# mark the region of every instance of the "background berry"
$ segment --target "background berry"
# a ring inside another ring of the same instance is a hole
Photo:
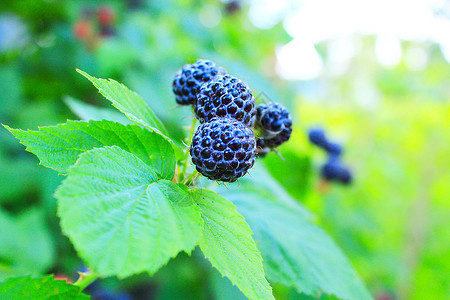
[[[226,73],[225,69],[216,65],[213,61],[201,59],[192,64],[185,64],[182,69],[176,72],[173,82],[172,88],[176,98],[176,102],[181,105],[187,105],[194,104],[198,88],[203,84],[211,80],[214,76]]]
[[[342,152],[342,148],[340,144],[332,142],[326,142],[324,146],[325,152],[326,150],[329,155],[335,155],[339,156]]]
[[[255,158],[256,141],[253,132],[242,123],[230,118],[213,118],[210,122],[202,124],[196,132],[193,138],[190,150],[192,161],[196,166],[197,171],[212,180],[216,180],[232,182],[245,175],[249,169],[253,166]]]
[[[255,100],[250,90],[244,82],[230,75],[219,75],[209,82],[201,86],[198,92],[194,109],[197,116],[201,123],[208,122],[216,117],[229,117],[241,122],[247,127],[251,127],[253,124],[253,119],[256,113],[255,106]]]
[[[325,146],[328,142],[326,137],[325,132],[322,128],[317,127],[315,128],[310,129],[308,135],[310,142],[320,147],[324,148]]]
[[[333,157],[328,160],[326,164],[322,166],[321,173],[321,175],[325,180],[330,181],[339,182],[345,184],[350,184],[352,180],[352,176],[349,170],[343,166],[339,160]]]

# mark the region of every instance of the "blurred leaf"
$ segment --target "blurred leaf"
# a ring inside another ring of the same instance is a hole
[[[288,147],[281,148],[281,157],[275,153],[270,154],[264,158],[264,164],[276,180],[282,184],[285,189],[289,192],[289,194],[299,199],[301,199],[310,192],[312,183],[311,184],[312,166],[311,160],[308,155],[304,155],[293,149]]]
[[[81,119],[85,121],[93,120],[97,121],[106,120],[112,121],[126,125],[133,123],[122,114],[112,109],[105,108],[99,107],[85,103],[74,98],[69,96],[64,97],[64,101],[69,108],[75,114]]]
[[[52,274],[41,278],[21,277],[10,279],[0,284],[0,298],[3,299],[13,300],[30,299],[57,299],[61,300],[82,299],[91,299],[88,295],[83,294],[78,287],[71,284],[69,284],[62,280],[55,280]]]
[[[216,268],[220,271],[222,275],[227,276],[245,295],[251,299],[273,299],[272,290],[265,277],[260,254],[251,236],[252,232],[245,220],[236,210],[235,206],[230,202],[214,192],[203,189],[195,189],[192,194],[201,209],[203,219],[205,224],[203,237],[200,240],[199,245],[205,256],[211,263]]]
[[[72,121],[52,127],[42,127],[37,131],[14,129],[4,126],[9,130],[19,139],[21,143],[27,146],[27,150],[39,157],[42,165],[52,168],[61,173],[66,174],[67,168],[74,164],[78,158],[79,154],[95,148],[116,145],[134,154],[146,163],[152,166],[157,173],[163,178],[172,180],[175,170],[175,161],[171,145],[160,135],[142,128],[135,124],[129,125],[124,125],[104,120],[106,121],[92,121],[88,122],[80,121]]]
[[[237,287],[233,285],[227,277],[222,277],[220,273],[216,269],[211,269],[211,273],[209,279],[213,296],[213,299],[218,300],[226,300],[230,299],[237,300],[244,300],[248,299]]]
[[[24,275],[38,275],[46,271],[53,263],[55,254],[52,240],[44,221],[44,214],[38,210],[34,209],[28,211],[17,217],[10,216],[5,212],[0,209],[0,239],[1,243],[0,252],[0,279],[13,276]]]
[[[127,66],[133,63],[136,59],[136,55],[133,47],[131,47],[123,41],[118,39],[106,39],[101,42],[99,46],[96,50],[97,59],[99,63],[101,73],[106,76],[110,76],[117,72],[122,71],[126,65]]]
[[[15,112],[19,106],[21,101],[22,91],[21,84],[22,79],[18,70],[19,68],[14,64],[0,66],[0,89],[2,92],[2,98],[5,99],[2,103],[0,110],[0,116],[2,119],[7,117],[11,114]]]
[[[103,277],[116,275],[120,278],[145,271],[152,274],[181,251],[191,252],[200,237],[203,225],[199,209],[188,192],[178,185],[170,181],[158,178],[155,170],[136,156],[117,147],[113,146],[93,150],[83,153],[75,165],[69,169],[69,175],[57,191],[55,195],[58,200],[58,214],[61,219],[62,231],[69,236],[79,254],[94,271]]]
[[[294,201],[282,201],[278,199],[286,197],[284,193],[280,197],[274,192],[270,195],[267,187],[274,184],[263,169],[256,169],[252,178],[259,178],[255,180],[247,178],[240,181],[240,187],[236,186],[229,190],[222,189],[221,193],[233,202],[246,219],[253,231],[258,247],[261,251],[268,278],[275,283],[293,287],[303,293],[317,296],[322,293],[334,295],[344,299],[372,299],[345,256],[329,236],[325,232],[310,221],[303,209]],[[267,182],[261,185],[261,178],[265,178]]]

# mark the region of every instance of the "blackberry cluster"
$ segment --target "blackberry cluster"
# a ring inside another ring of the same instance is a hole
[[[195,101],[194,110],[197,117],[200,121],[200,123],[210,122],[214,117],[229,117],[241,122],[247,127],[251,127],[255,113],[255,101],[250,90],[244,82],[228,74],[226,75],[218,75],[212,80],[200,87],[197,94],[197,101]]]
[[[181,105],[187,105],[194,104],[197,92],[200,86],[214,78],[217,75],[225,74],[227,72],[223,68],[217,65],[213,61],[201,59],[192,64],[187,64],[182,67],[182,69],[177,72],[173,81],[172,88],[176,98],[176,102]]]
[[[328,155],[328,159],[326,163],[321,167],[321,177],[327,181],[331,181],[338,182],[344,184],[350,184],[352,181],[352,174],[346,167],[342,165],[340,158],[343,150],[340,144],[333,142],[329,141],[325,133],[324,129],[317,127],[309,130],[308,135],[310,142],[326,151]]]
[[[197,171],[212,180],[218,180],[228,182],[234,182],[240,177],[244,176],[253,165],[255,160],[255,154],[256,144],[254,135],[251,129],[245,126],[243,123],[228,117],[224,118],[220,118],[216,117],[199,127],[193,138],[190,150],[191,157],[193,162],[196,166]]]
[[[177,103],[184,105],[193,104],[195,115],[201,124],[194,135],[190,149],[190,154],[198,172],[210,179],[228,182],[233,182],[245,174],[254,165],[257,143],[259,149],[271,149],[283,143],[289,139],[292,131],[292,122],[286,109],[278,104],[271,104],[266,107],[259,108],[258,120],[263,123],[257,125],[264,134],[257,141],[252,130],[256,116],[255,100],[249,87],[241,80],[225,73],[224,69],[207,60],[199,60],[191,65],[186,65],[176,73],[173,83],[173,89]]]
[[[255,126],[261,130],[262,137],[258,138],[257,144],[258,146],[258,156],[263,157],[272,149],[279,146],[290,139],[292,131],[292,120],[287,109],[278,103],[270,103],[268,104],[260,104],[256,109],[256,117]]]

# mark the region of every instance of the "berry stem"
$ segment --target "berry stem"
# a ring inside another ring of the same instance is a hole
[[[180,182],[184,179],[186,174],[187,168],[189,161],[189,147],[187,147],[184,158],[184,162],[181,173],[179,175],[179,182]],[[188,139],[186,144],[189,145],[191,144],[192,139],[195,132],[196,124],[197,120],[194,116],[192,123],[191,122],[191,127],[189,133]]]
[[[99,276],[92,271],[90,270],[86,272],[78,272],[80,276],[79,277],[75,283],[72,284],[80,288],[80,290],[84,290],[86,288],[96,280],[97,280]]]
[[[197,177],[199,174],[197,170],[193,170],[195,171],[192,173],[183,180],[183,184],[188,185],[190,184],[188,183],[194,183],[197,178]]]

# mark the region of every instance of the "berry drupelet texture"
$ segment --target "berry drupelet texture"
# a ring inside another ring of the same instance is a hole
[[[196,166],[197,171],[212,180],[216,180],[228,182],[234,182],[240,177],[244,176],[253,165],[255,160],[256,141],[252,130],[242,124],[242,123],[230,118],[215,118],[206,123],[202,124],[196,132],[193,138],[190,150],[192,161]]]
[[[322,167],[321,171],[321,175],[324,179],[328,181],[339,182],[346,185],[351,183],[352,181],[352,176],[350,171],[344,166],[341,163],[337,158],[330,158]]]
[[[192,64],[185,64],[182,69],[177,72],[173,81],[172,88],[176,98],[176,102],[181,105],[187,105],[194,104],[196,97],[196,93],[201,85],[211,80],[214,76],[224,74],[226,73],[225,69],[208,60],[201,59]]]
[[[270,138],[275,136],[279,134],[284,130],[292,127],[292,121],[288,111],[285,107],[278,103],[271,103],[267,104],[261,104],[257,106],[256,111],[256,120],[255,124],[262,130],[263,134],[266,138]]]
[[[260,104],[256,109],[256,115],[255,126],[261,129],[262,135],[262,141],[259,143],[265,146],[261,149],[268,148],[274,148],[280,145],[289,140],[292,132],[292,120],[287,109],[278,103],[271,103],[267,104]],[[264,151],[260,151],[261,153]]]
[[[197,94],[197,100],[194,107],[195,113],[200,122],[201,123],[210,122],[213,118],[220,117],[222,118],[229,117],[243,123],[246,127],[252,127],[256,111],[255,108],[255,100],[248,86],[242,81],[230,75],[218,75],[212,80],[200,87]]]

